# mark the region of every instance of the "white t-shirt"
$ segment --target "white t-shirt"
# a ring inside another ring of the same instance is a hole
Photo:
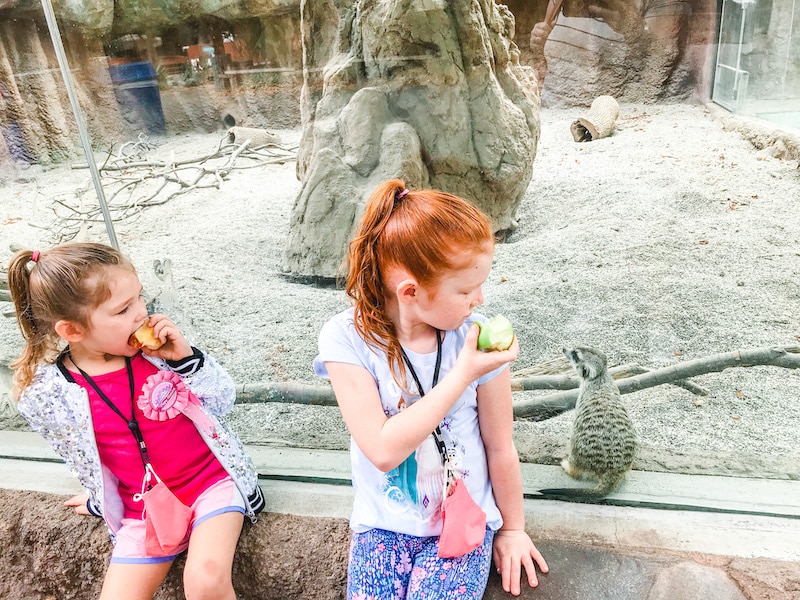
[[[445,473],[441,457],[431,434],[400,466],[386,473],[379,470],[365,456],[351,437],[350,453],[355,500],[350,525],[356,533],[376,528],[422,537],[441,535],[441,505],[443,498]],[[479,429],[476,396],[477,386],[489,381],[503,370],[504,366],[471,383],[440,423],[440,427],[446,446],[472,498],[486,513],[488,526],[496,531],[503,524],[495,502],[489,477],[485,452]],[[319,339],[319,353],[314,361],[314,371],[321,377],[329,377],[324,362],[338,362],[362,366],[369,371],[377,383],[384,412],[389,418],[420,398],[419,393],[405,394],[392,378],[385,353],[367,345],[355,328],[352,308],[335,316],[323,326]],[[442,358],[439,381],[451,370],[462,347],[468,329],[474,320],[485,321],[484,317],[475,314],[456,330],[443,332]],[[430,391],[436,360],[436,352],[421,354],[405,349],[425,392]],[[414,379],[408,374],[408,386],[416,393]]]

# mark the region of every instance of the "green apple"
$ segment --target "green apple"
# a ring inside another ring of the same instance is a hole
[[[478,349],[489,351],[503,350],[507,350],[513,342],[514,336],[513,328],[509,320],[505,317],[501,315],[496,315],[484,323],[476,322],[479,327],[480,331],[478,339]]]

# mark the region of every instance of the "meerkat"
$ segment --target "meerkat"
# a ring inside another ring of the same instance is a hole
[[[596,487],[586,491],[592,495],[604,496],[616,488],[632,466],[637,447],[637,435],[633,424],[620,398],[619,390],[608,371],[606,356],[598,350],[586,347],[574,347],[561,350],[578,374],[581,380],[575,411],[575,417],[570,436],[568,454],[561,465],[569,476],[576,479],[588,479],[596,482]]]

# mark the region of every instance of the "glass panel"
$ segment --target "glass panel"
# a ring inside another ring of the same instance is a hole
[[[743,63],[743,56],[746,51],[745,44],[749,44],[751,37],[750,32],[752,28],[747,11],[750,2],[745,3],[734,0],[724,0],[721,20],[717,64],[715,76],[713,100],[731,110],[738,111],[747,96],[747,84],[750,72],[746,70],[747,56]]]
[[[721,17],[720,40],[714,86],[713,100],[726,108],[742,114],[757,116],[785,127],[800,128],[800,87],[798,76],[798,64],[800,16],[796,0],[777,2],[759,0],[742,3],[731,0],[725,0]]]
[[[558,350],[573,343],[601,345],[615,366],[652,371],[739,349],[796,345],[796,221],[797,147],[753,148],[755,134],[727,132],[702,104],[710,100],[780,132],[800,125],[800,0],[724,1],[719,13],[714,2],[590,0],[448,3],[438,0],[363,4],[370,10],[352,11],[341,2],[70,2],[56,7],[61,38],[120,246],[137,266],[151,308],[168,312],[195,343],[209,351],[253,397],[304,399],[307,403],[243,403],[229,418],[246,443],[348,450],[350,438],[329,388],[312,370],[320,328],[350,302],[333,284],[347,249],[347,239],[370,191],[383,180],[401,174],[412,188],[438,187],[470,199],[491,215],[498,239],[494,267],[484,287],[485,314],[505,313],[513,322],[523,349],[512,370],[516,381],[541,373],[577,380]],[[46,248],[70,240],[107,241],[106,226],[43,14],[34,1],[0,1],[0,261],[5,266],[16,249]],[[789,368],[759,366],[710,372],[622,396],[639,428],[643,447],[636,470],[797,479],[798,374]],[[565,453],[574,411],[564,406],[515,423],[516,440],[525,461],[557,468]],[[0,390],[8,397],[9,365],[23,347],[6,288],[0,287]],[[544,391],[514,390],[516,406],[539,403]],[[26,428],[19,417],[6,410],[3,427]],[[403,14],[382,14],[390,4]]]

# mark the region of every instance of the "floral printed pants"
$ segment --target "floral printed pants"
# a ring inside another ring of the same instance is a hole
[[[445,559],[438,556],[438,537],[418,537],[377,529],[352,534],[350,549],[347,596],[348,600],[405,600],[431,599],[439,600],[462,599],[480,599],[483,595],[488,578],[491,563],[494,532],[488,528],[483,544],[462,557]]]

